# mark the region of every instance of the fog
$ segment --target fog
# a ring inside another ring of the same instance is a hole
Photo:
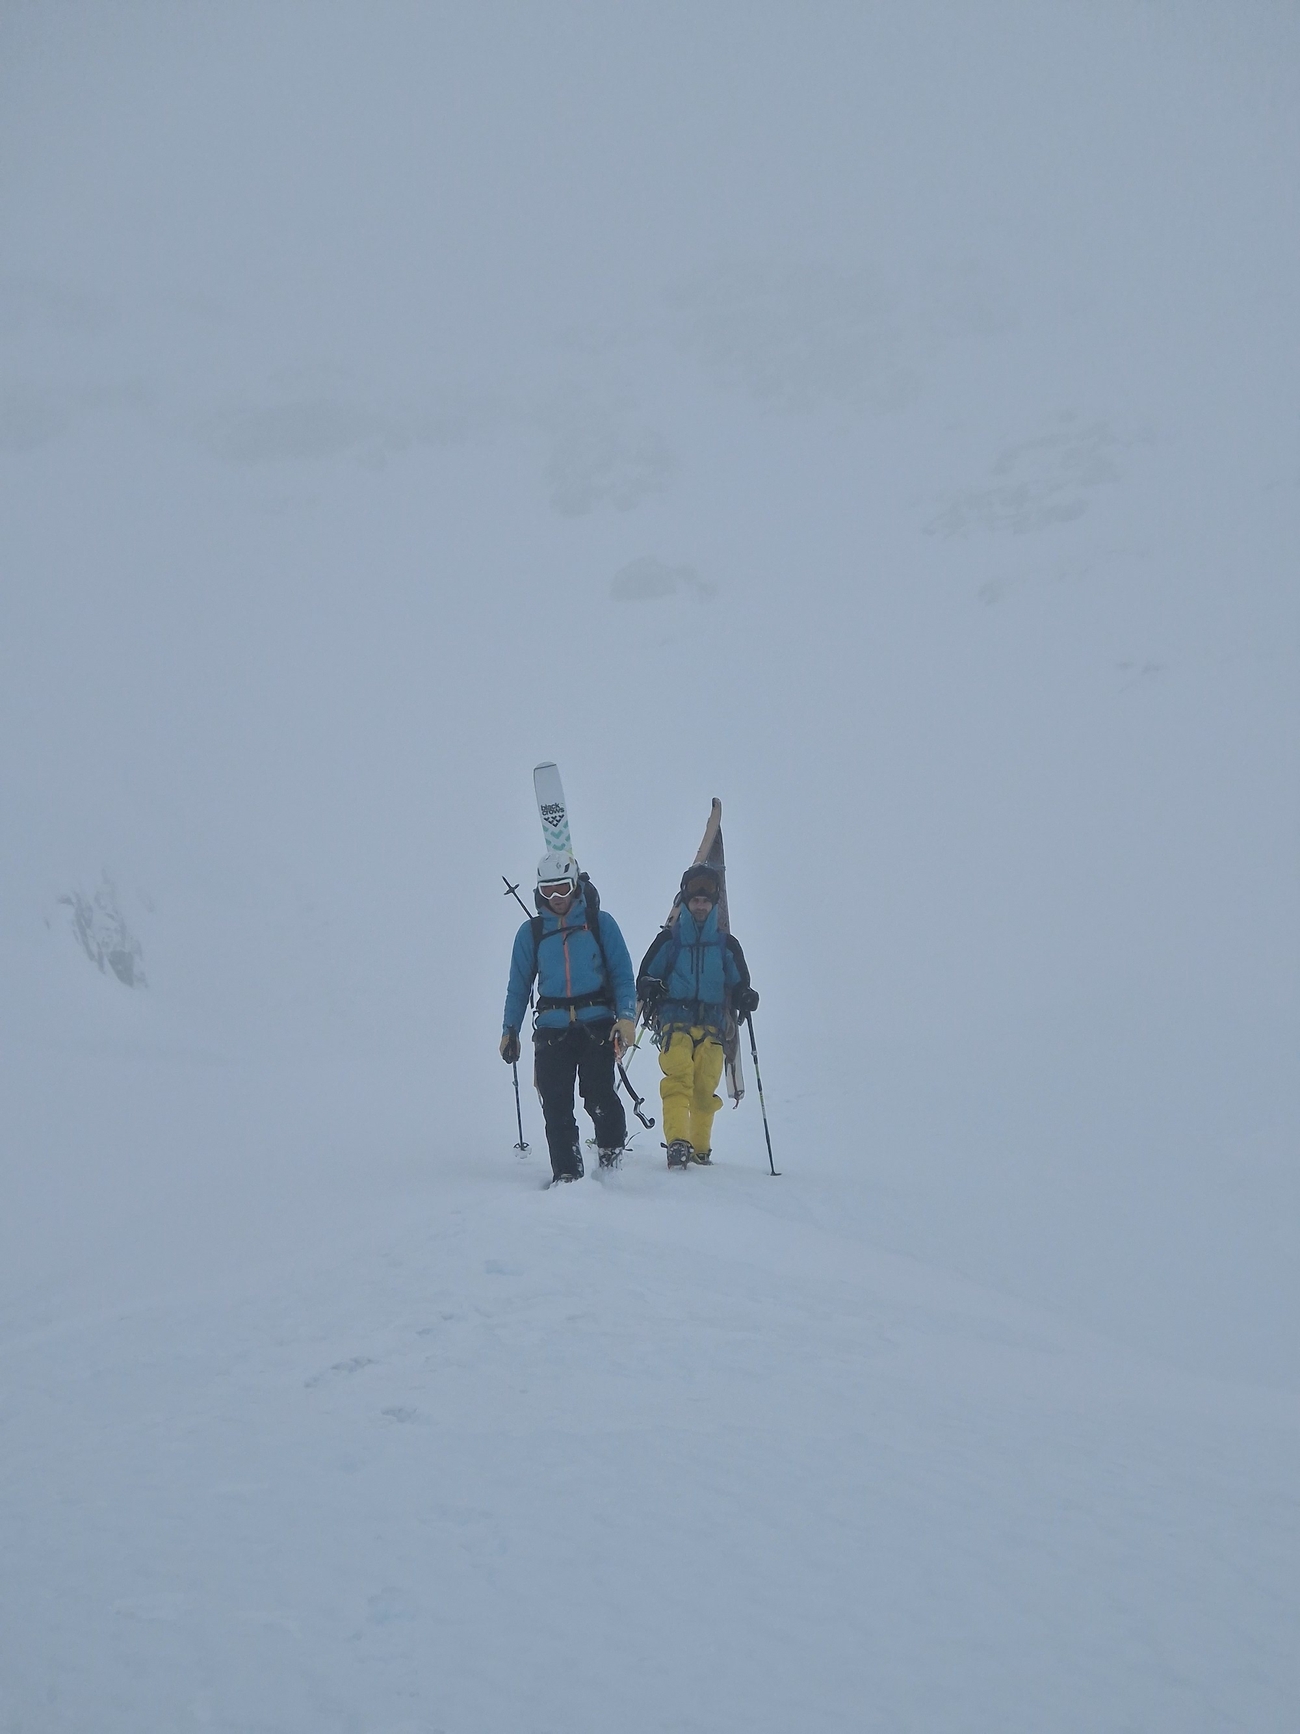
[[[549,757],[563,769],[578,855],[639,956],[662,916],[716,793],[724,802],[732,915],[763,998],[756,1024],[787,1209],[860,1224],[861,1245],[962,1275],[1184,1371],[1296,1391],[1299,1311],[1297,516],[1300,509],[1300,20],[1292,6],[1241,0],[879,5],[293,5],[8,6],[0,14],[0,942],[6,1111],[2,1318],[17,1333],[281,1254],[463,1164],[512,1184],[513,1096],[495,1051],[513,929],[499,876],[528,880],[541,847],[529,773]],[[764,1162],[753,1100],[719,1126],[737,1160]]]

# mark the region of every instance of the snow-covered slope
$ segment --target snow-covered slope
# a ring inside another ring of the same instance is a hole
[[[245,1279],[10,1336],[5,1353],[4,1438],[10,1538],[3,1601],[8,1725],[23,1729],[598,1729],[758,1731],[876,1729],[1283,1731],[1300,1689],[1294,1640],[1298,1400],[1174,1375],[953,1276],[873,1250],[841,1189],[807,1174],[793,1184],[739,1163],[678,1177],[640,1156],[627,1172],[541,1195],[527,1165],[487,1164],[477,1152],[409,1176],[388,1209],[307,1252],[289,1244]]]
[[[504,1728],[1289,1729],[1300,1291],[1298,536],[1300,497],[1300,25],[1272,1],[786,7],[267,5],[251,11],[78,5],[0,15],[0,1730]],[[639,955],[719,793],[725,801],[732,912],[764,999],[756,1020],[781,1179],[768,1178],[755,1097],[719,1121],[717,1172],[669,1179],[648,1136],[622,1176],[544,1196],[537,1157],[515,1164],[512,1094],[495,1050],[513,916],[498,876],[526,877],[539,848],[529,772],[552,756],[563,766],[579,854]]]

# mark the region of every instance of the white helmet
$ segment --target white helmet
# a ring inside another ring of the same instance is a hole
[[[557,883],[566,879],[572,881],[576,889],[579,876],[579,869],[575,859],[569,851],[551,851],[542,857],[538,864],[536,881],[539,886],[546,883]]]

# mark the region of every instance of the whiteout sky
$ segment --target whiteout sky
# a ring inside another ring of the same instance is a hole
[[[882,1231],[925,1247],[955,1187],[979,1219],[966,1261],[1009,1232],[1005,1276],[1072,1267],[1076,1300],[1092,1284],[1091,1232],[1118,1235],[1122,1317],[1168,1215],[1178,1305],[1206,1279],[1178,1223],[1217,1224],[1225,1190],[1267,1240],[1293,1184],[1297,933],[1297,298],[1300,270],[1296,16],[1284,5],[301,7],[8,7],[0,35],[0,403],[5,925],[10,1033],[69,1029],[44,924],[60,897],[108,872],[144,946],[150,1042],[220,1048],[333,1042],[420,1057],[431,1126],[482,1133],[500,1109],[493,1043],[511,925],[496,876],[528,874],[537,843],[528,772],[552,755],[567,774],[580,853],[639,951],[654,929],[715,792],[725,798],[737,925],[755,960],[773,1066],[810,1150],[880,1190]],[[1209,1310],[1276,1262],[1271,1244],[1236,1248]],[[1277,1372],[1260,1313],[1215,1352]]]
[[[764,999],[757,1022],[785,1187],[853,1225],[860,1247],[928,1260],[1196,1373],[1297,1388],[1300,961],[1300,13],[1280,0],[870,4],[86,5],[0,5],[0,1016],[6,1096],[0,1306],[17,1332],[283,1249],[307,1219],[336,1234],[373,1193],[469,1163],[507,1173],[514,1106],[495,1048],[513,928],[499,875],[529,879],[540,847],[530,769],[554,757],[565,775],[578,853],[639,956],[662,917],[716,793],[724,799],[732,914]],[[62,898],[93,898],[107,877],[148,981],[134,990],[90,966]],[[763,1161],[751,1102],[722,1128],[737,1159]]]
[[[567,775],[580,853],[639,951],[654,929],[715,792],[725,798],[736,921],[762,985],[772,1065],[810,1150],[880,1190],[882,1230],[924,1248],[956,1190],[980,1219],[966,1261],[1009,1233],[1005,1276],[1071,1267],[1076,1300],[1094,1281],[1064,1207],[1115,1242],[1125,1318],[1140,1270],[1169,1239],[1179,1303],[1206,1280],[1190,1237],[1221,1220],[1220,1188],[1270,1237],[1295,1151],[1298,375],[1293,312],[1300,283],[1297,20],[1288,6],[294,7],[9,7],[0,39],[0,348],[7,1025],[68,1030],[43,925],[58,897],[110,874],[144,947],[151,1041],[222,1048],[331,1041],[420,1057],[431,1126],[482,1133],[500,1110],[493,1044],[510,930],[496,876],[532,868],[531,764],[554,755]],[[1219,1275],[1212,1312],[1275,1256],[1243,1243]],[[1259,1314],[1215,1352],[1277,1371]]]

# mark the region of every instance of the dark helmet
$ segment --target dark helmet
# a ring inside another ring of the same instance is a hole
[[[681,902],[687,902],[693,895],[702,894],[708,896],[711,902],[716,905],[720,901],[721,891],[721,875],[715,868],[706,864],[698,864],[688,868],[682,876],[680,887]]]

